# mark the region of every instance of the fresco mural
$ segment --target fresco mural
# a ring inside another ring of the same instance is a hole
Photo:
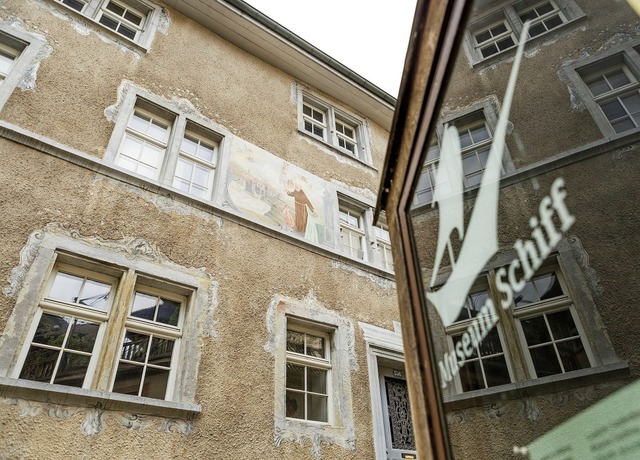
[[[331,202],[332,191],[326,182],[254,145],[235,137],[230,149],[230,157],[226,180],[226,203],[236,211],[258,222],[304,238],[314,243],[334,247],[333,226],[334,214]]]

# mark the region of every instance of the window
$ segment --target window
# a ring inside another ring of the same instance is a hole
[[[46,45],[42,38],[6,24],[0,24],[0,110],[2,108],[16,87],[20,86],[24,89],[31,89],[31,86],[27,87],[22,84],[27,76],[29,80],[35,80],[35,74],[29,75],[30,73],[34,73],[38,67],[33,65],[37,59],[42,59],[40,52]]]
[[[179,111],[175,111],[141,97],[132,96],[125,104],[122,112],[126,115],[128,107],[131,115],[118,121],[107,150],[106,159],[127,170],[151,180],[165,184],[200,199],[211,200],[213,195],[216,169],[222,137]]]
[[[557,27],[566,22],[565,16],[561,14],[556,4],[551,1],[545,1],[528,8],[522,8],[518,13],[519,18],[523,23],[530,19],[531,25],[528,33],[530,38],[540,35]]]
[[[501,7],[474,21],[470,25],[465,38],[465,45],[472,65],[478,64],[488,59],[515,48],[519,40],[524,23],[529,19],[531,23],[527,40],[532,40],[556,30],[585,16],[574,0],[548,0],[540,2],[533,0],[522,0],[514,3],[506,3]]]
[[[339,208],[340,234],[342,245],[342,252],[348,256],[362,260],[365,260],[365,243],[366,235],[364,229],[363,212],[357,209],[350,207],[346,204],[342,203]]]
[[[619,63],[604,69],[594,69],[590,72],[588,68],[582,72],[584,81],[594,99],[614,131],[618,133],[640,127],[640,94],[638,80],[624,63]]]
[[[373,232],[375,239],[378,256],[380,265],[387,271],[393,271],[393,261],[391,249],[390,235],[389,234],[388,227],[381,217],[381,220],[378,225],[373,228]]]
[[[145,17],[144,13],[139,12],[134,9],[128,7],[113,0],[107,0],[102,6],[97,18],[100,23],[122,35],[134,41],[141,31]]]
[[[92,20],[111,31],[119,37],[123,37],[146,48],[149,46],[157,28],[161,11],[158,6],[147,0],[54,0],[70,10]]]
[[[439,365],[442,382],[452,382],[450,394],[481,390],[531,379],[535,379],[587,369],[617,360],[610,347],[608,340],[599,333],[597,313],[590,297],[583,292],[584,287],[578,266],[569,254],[564,241],[559,244],[562,253],[553,256],[528,280],[524,279],[522,271],[515,265],[490,270],[488,274],[479,278],[467,297],[458,317],[452,325],[442,329],[445,358]],[[521,281],[522,289],[507,299],[502,288],[508,277]],[[565,272],[561,269],[560,260],[569,271],[573,289],[577,289],[576,295],[583,303],[578,307],[569,294],[570,289]],[[603,346],[600,357],[593,354],[590,339]]]
[[[475,42],[483,57],[488,57],[515,46],[516,40],[507,22],[506,21],[502,21],[487,28],[474,33]]]
[[[299,300],[279,296],[270,305],[267,312],[267,325],[268,339],[264,350],[274,356],[274,434],[277,446],[289,442],[304,446],[309,446],[316,456],[321,454],[325,447],[329,445],[355,452],[355,433],[353,417],[353,393],[351,389],[351,375],[358,365],[354,348],[355,341],[352,323],[318,301],[309,299]]]
[[[7,44],[0,42],[0,84],[4,81],[9,74],[13,66],[14,62],[21,52],[24,47],[22,46],[18,49],[11,46]]]
[[[469,188],[479,185],[481,181],[491,147],[492,133],[488,121],[495,122],[492,111],[488,106],[480,110],[474,111],[467,115],[452,119],[448,124],[457,127],[460,141],[464,187]],[[414,206],[418,206],[432,202],[439,156],[440,156],[440,147],[435,140],[428,149],[424,165],[420,175],[414,197]],[[505,147],[502,172],[505,173],[505,164],[510,166],[510,159]]]
[[[288,324],[287,328],[286,361],[286,417],[290,418],[329,423],[329,388],[331,365],[328,348],[330,339],[328,334],[316,331],[292,324]]]
[[[299,129],[316,139],[335,148],[340,152],[368,163],[370,161],[367,152],[363,124],[362,120],[346,112],[307,94],[301,94],[301,107],[299,117]]]
[[[519,330],[526,348],[529,368],[535,377],[542,377],[592,367],[592,361],[583,341],[580,322],[573,310],[571,300],[565,293],[559,272],[552,271],[534,277],[526,283],[522,291],[516,295],[514,300],[515,306],[514,316],[518,319]]]
[[[454,324],[446,329],[449,337],[449,343],[453,350],[471,349],[470,352],[456,354],[459,365],[463,364],[460,368],[458,377],[460,388],[463,392],[487,388],[512,382],[503,346],[502,331],[500,325],[496,324],[488,333],[481,342],[473,340],[468,344],[463,337],[463,332],[467,330],[472,320],[477,317],[489,297],[488,289],[475,289],[467,298],[459,316]]]
[[[59,253],[59,259],[49,277],[45,292],[33,321],[27,342],[17,368],[17,378],[90,389],[97,386],[96,374],[102,360],[115,351],[119,357],[109,390],[115,392],[172,401],[174,392],[175,371],[187,299],[192,294],[190,290],[141,275],[135,276],[135,288],[124,309],[113,303],[117,296],[127,295],[123,280],[127,275],[113,268]],[[118,331],[118,324],[123,324],[123,329]]]

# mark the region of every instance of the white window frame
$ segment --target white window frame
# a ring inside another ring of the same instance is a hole
[[[448,124],[456,127],[460,136],[462,137],[460,130],[468,129],[483,123],[489,135],[487,139],[470,145],[461,149],[461,154],[463,169],[463,182],[465,190],[472,190],[479,187],[479,182],[469,185],[469,178],[467,173],[464,169],[464,159],[475,154],[480,150],[489,149],[493,139],[493,132],[497,122],[496,111],[490,101],[482,101],[472,105],[464,110],[445,115],[439,123],[430,143],[423,167],[414,195],[412,206],[416,208],[423,206],[431,205],[440,153],[440,140],[444,131],[444,127]],[[502,159],[501,175],[515,171],[508,148],[505,146]],[[428,176],[429,187],[420,188],[424,176]],[[485,168],[482,164],[482,174]]]
[[[161,13],[161,7],[150,0],[78,0],[78,3],[84,3],[83,7],[79,10],[67,4],[63,3],[65,0],[49,0],[72,15],[82,17],[88,19],[101,30],[106,32],[114,38],[135,44],[147,50],[151,44],[159,25]],[[124,9],[142,17],[141,23],[138,25],[122,17],[107,9],[108,3],[112,3]],[[99,20],[104,16],[124,25],[135,32],[135,36],[131,38],[106,25],[102,24]]]
[[[389,231],[384,214],[381,214],[378,220],[378,225],[373,227],[373,232],[375,243],[377,258],[376,263],[382,267],[385,271],[393,272],[394,270],[391,244]]]
[[[160,183],[194,199],[210,202],[214,200],[218,183],[218,171],[224,145],[224,137],[217,126],[213,126],[209,121],[182,110],[178,106],[149,93],[132,88],[125,97],[118,112],[118,117],[104,157],[105,160],[113,163],[119,168],[129,174],[133,174],[147,181]],[[163,152],[159,167],[153,177],[144,176],[119,164],[122,150],[126,137],[130,135],[161,148]],[[204,195],[184,190],[176,182],[176,174],[178,163],[183,158],[197,166],[208,170],[209,174]],[[160,119],[169,125],[169,132],[165,142],[160,142],[131,129],[129,125],[135,111]],[[182,149],[185,136],[189,136],[213,148],[213,158],[209,161],[187,153]]]
[[[357,259],[365,262],[369,260],[367,248],[367,243],[368,239],[366,229],[366,222],[365,218],[366,208],[340,198],[339,200],[339,212],[340,244],[341,252],[349,258]],[[354,240],[359,242],[360,250],[362,253],[362,258],[357,255],[358,248],[354,248],[352,244]],[[349,239],[348,250],[345,246],[345,238]],[[355,220],[357,224],[351,223],[350,220]],[[346,216],[346,221],[342,216]]]
[[[39,37],[19,29],[0,22],[0,50],[7,54],[13,56],[13,61],[6,73],[0,81],[0,110],[1,110],[15,89],[21,82],[27,73],[33,71],[33,63],[38,57],[42,50],[47,44]]]
[[[99,323],[99,329],[82,387],[84,389],[101,389],[98,380],[98,369],[102,372],[107,369],[96,364],[104,361],[104,357],[112,355],[120,356],[125,333],[127,331],[157,334],[175,339],[174,348],[172,352],[172,364],[176,364],[180,351],[180,340],[182,336],[182,325],[188,303],[187,299],[194,293],[187,294],[184,287],[171,286],[168,282],[154,280],[149,282],[162,285],[165,289],[154,289],[135,281],[135,289],[128,298],[125,290],[126,278],[138,278],[137,274],[132,270],[120,272],[119,276],[108,275],[104,273],[114,273],[117,269],[109,266],[63,254],[57,254],[57,258],[63,258],[64,262],[57,262],[47,278],[46,289],[29,329],[28,338],[24,343],[11,377],[19,379],[42,314],[67,315]],[[110,280],[112,287],[108,307],[105,312],[48,298],[48,294],[56,274],[61,271],[78,276],[88,276],[99,281]],[[178,328],[164,327],[158,324],[145,324],[144,320],[130,317],[130,309],[134,293],[140,291],[155,292],[164,297],[174,299],[181,299],[181,310]],[[172,365],[163,400],[174,401],[176,378],[176,366]],[[115,366],[110,373],[110,384],[107,391],[112,391],[119,360],[115,359]],[[127,309],[118,308],[113,299],[127,297]],[[183,297],[172,293],[176,289],[185,292]],[[81,267],[88,264],[92,268],[88,269]],[[113,326],[118,323],[122,326]]]
[[[296,353],[288,350],[286,352],[286,365],[292,364],[305,368],[305,376],[308,368],[317,369],[325,371],[326,383],[325,381],[327,402],[326,407],[326,421],[322,421],[310,419],[307,412],[308,407],[307,398],[308,394],[320,394],[308,391],[305,380],[304,390],[292,389],[288,388],[285,382],[285,390],[303,394],[305,402],[304,405],[304,418],[288,417],[285,411],[285,417],[289,420],[321,425],[334,425],[332,379],[331,349],[332,331],[309,323],[297,321],[293,318],[287,316],[287,331],[293,331],[314,336],[324,338],[324,358],[313,357],[305,354]]]
[[[480,363],[482,375],[481,375],[484,388],[464,391],[460,374],[461,370],[455,375],[454,384],[456,393],[462,393],[470,391],[476,391],[495,387],[487,385],[486,371],[483,363],[483,359],[501,355],[496,354],[486,356],[482,356],[478,346],[476,349],[477,357],[466,358],[464,366],[471,361]],[[468,318],[457,322],[445,329],[448,347],[451,350],[455,350],[453,337],[464,333],[472,322],[474,318]],[[512,361],[506,343],[501,323],[499,320],[494,327],[497,331],[502,351],[501,356],[504,356],[509,376],[510,383],[514,382],[514,372],[512,366]],[[486,274],[479,278],[481,284],[476,284],[465,299],[465,305],[470,296],[482,292],[486,292],[491,299],[490,289],[486,281]],[[494,314],[499,314],[495,310]],[[457,355],[455,359],[459,360]]]
[[[81,407],[101,407],[106,410],[128,411],[132,413],[190,419],[200,412],[201,408],[195,401],[199,359],[197,351],[198,336],[214,333],[207,324],[215,308],[214,298],[217,284],[199,270],[182,267],[173,263],[146,242],[138,240],[95,244],[95,240],[56,228],[33,232],[26,247],[36,257],[21,262],[20,269],[24,276],[13,286],[16,302],[0,345],[0,390],[18,397]],[[176,372],[170,377],[172,384],[164,399],[139,397],[110,391],[115,363],[118,359],[129,308],[128,296],[132,296],[136,285],[158,289],[187,299],[183,311],[181,344],[174,351],[173,358],[176,364]],[[101,348],[96,340],[89,370],[81,388],[18,378],[42,312],[47,311],[80,312],[81,316],[98,321],[104,329]],[[52,275],[60,264],[71,266],[73,272],[80,273],[87,270],[100,277],[113,278],[118,280],[109,310],[105,313],[80,305],[67,305],[63,302],[45,298],[52,281]],[[134,255],[141,244],[150,249],[141,257]]]
[[[516,321],[518,338],[519,342],[524,354],[526,363],[532,378],[538,378],[529,349],[521,322],[522,320],[543,316],[547,329],[549,326],[545,314],[568,310],[570,312],[586,354],[589,361],[589,367],[594,367],[596,362],[581,321],[576,312],[561,270],[555,265],[550,266],[544,267],[535,274],[532,279],[548,274],[553,273],[556,277],[563,291],[563,295],[550,299],[540,301],[524,306],[513,306],[513,316]],[[563,340],[552,340],[553,348],[556,353],[559,364],[562,370],[559,374],[566,373],[555,344]]]
[[[616,132],[611,123],[605,115],[600,104],[618,97],[640,92],[640,40],[636,39],[625,44],[579,61],[568,64],[565,68],[565,72],[571,83],[572,88],[577,94],[578,99],[582,100],[604,137],[623,136],[637,131],[640,127],[640,123],[634,120],[635,128]],[[607,71],[620,66],[632,82],[624,86],[595,97],[588,87],[589,80]]]
[[[317,457],[321,454],[325,446],[331,445],[355,452],[355,426],[353,416],[353,394],[351,386],[351,376],[358,366],[355,351],[355,335],[351,321],[336,314],[334,308],[328,308],[316,300],[298,300],[276,294],[268,308],[266,325],[269,339],[263,349],[274,357],[274,427],[275,445],[279,446],[286,441],[300,445],[309,446]],[[331,393],[330,410],[331,423],[316,422],[286,417],[286,364],[287,360],[286,343],[287,327],[293,324],[300,327],[310,328],[316,335],[320,332],[328,334],[330,341],[329,346],[331,369],[329,376]]]
[[[361,118],[329,103],[316,95],[312,95],[305,91],[300,91],[298,95],[298,129],[301,133],[321,142],[342,154],[370,166],[371,162],[368,144],[368,139],[365,127],[365,121]],[[306,107],[324,115],[323,123],[303,112]],[[353,136],[346,135],[339,128],[339,124],[353,131]],[[354,144],[353,150],[339,145],[342,143]],[[324,130],[322,135],[315,133],[314,127]],[[311,130],[307,129],[310,125]]]
[[[464,37],[464,49],[472,66],[493,62],[505,56],[511,56],[517,46],[523,27],[523,22],[520,16],[529,11],[546,3],[550,3],[554,10],[535,20],[534,24],[544,20],[557,13],[564,23],[528,39],[528,43],[548,40],[557,35],[560,31],[576,21],[585,17],[584,13],[574,0],[522,0],[515,2],[511,1],[503,3],[488,11],[482,10],[483,17],[472,18]],[[489,41],[478,43],[476,36],[501,23],[505,24],[508,31],[500,39],[510,36],[514,42],[514,45],[487,56],[483,56],[481,49],[488,45]]]

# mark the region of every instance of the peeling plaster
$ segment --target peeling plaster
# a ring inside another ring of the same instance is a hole
[[[36,89],[36,83],[37,73],[41,62],[49,57],[53,53],[53,48],[47,44],[47,40],[43,35],[28,31],[24,28],[22,20],[9,16],[3,23],[30,36],[36,41],[38,41],[44,44],[30,64],[26,69],[17,85],[22,91],[32,91]]]
[[[341,262],[336,260],[332,260],[332,267],[345,270],[353,273],[359,276],[367,278],[375,283],[384,289],[396,289],[396,282],[388,279],[358,268],[346,263]]]

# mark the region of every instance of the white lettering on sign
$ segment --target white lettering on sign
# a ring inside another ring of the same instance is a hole
[[[437,201],[440,209],[439,232],[431,286],[434,286],[438,271],[453,230],[457,230],[463,243],[459,255],[447,280],[440,289],[426,293],[427,298],[435,307],[445,327],[451,326],[459,316],[467,296],[478,275],[498,250],[497,227],[497,218],[500,174],[505,143],[507,123],[529,26],[529,21],[524,25],[487,162],[468,227],[465,232],[463,218],[463,172],[459,134],[454,126],[445,126],[440,159],[436,174],[436,181],[433,198],[433,206]],[[496,281],[497,289],[506,296],[501,301],[501,307],[506,310],[511,306],[514,294],[522,289],[561,239],[561,231],[567,231],[575,221],[564,203],[566,195],[563,178],[556,178],[549,194],[540,203],[538,217],[534,216],[530,218],[531,240],[517,240],[513,246],[518,255],[508,266],[498,269]],[[452,351],[448,352],[438,364],[443,388],[447,385],[499,320],[492,300],[488,298]],[[560,232],[556,229],[552,218],[556,214],[560,222]],[[544,237],[543,228],[549,238]]]

